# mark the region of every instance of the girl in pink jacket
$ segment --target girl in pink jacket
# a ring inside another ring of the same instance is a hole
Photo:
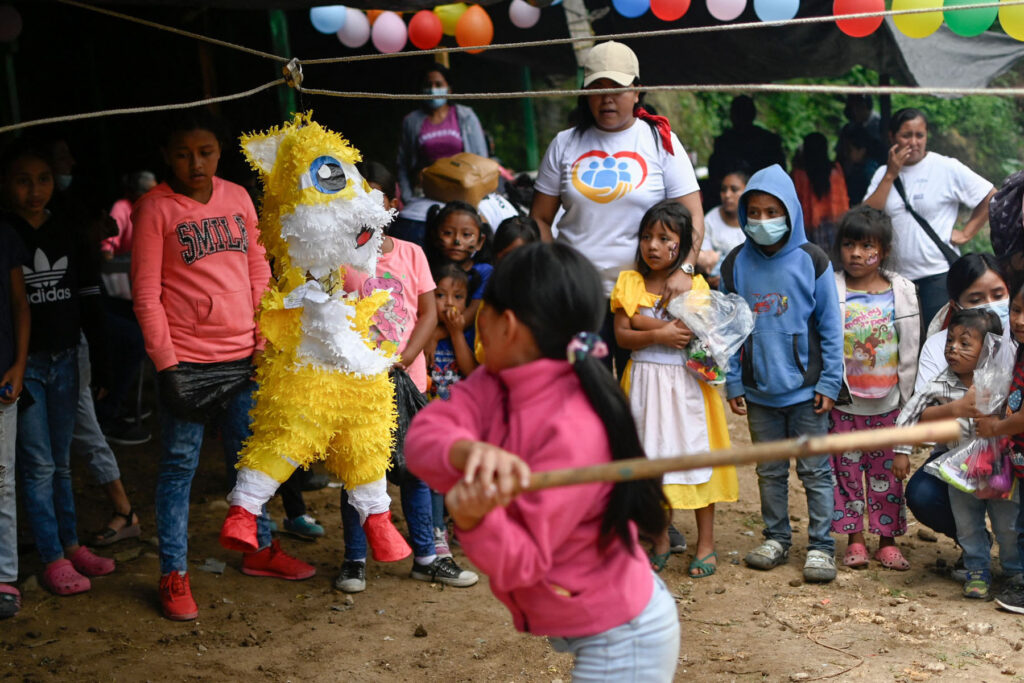
[[[637,539],[637,530],[655,536],[667,528],[666,504],[657,479],[614,484],[599,483],[520,493],[528,485],[530,472],[591,465],[644,455],[628,406],[615,380],[598,358],[608,350],[597,335],[605,307],[599,275],[584,257],[567,245],[534,243],[517,250],[500,262],[485,290],[478,326],[486,363],[452,389],[450,401],[430,403],[414,420],[406,439],[408,467],[436,490],[442,491],[467,557],[490,577],[491,590],[511,611],[517,630],[548,636],[556,650],[574,653],[574,680],[672,681],[679,649],[679,625],[674,600],[652,569]]]

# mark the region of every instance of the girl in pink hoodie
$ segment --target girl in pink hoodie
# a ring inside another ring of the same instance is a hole
[[[432,403],[416,416],[406,438],[408,467],[433,488],[443,492],[466,556],[489,576],[492,592],[510,609],[517,630],[548,636],[556,650],[575,654],[574,680],[671,681],[679,648],[679,623],[674,601],[637,542],[638,528],[647,535],[661,534],[668,524],[659,480],[587,484],[526,493],[530,472],[597,464],[644,455],[627,402],[609,371],[598,359],[608,350],[594,331],[601,326],[605,307],[599,275],[584,257],[567,245],[534,243],[513,252],[500,262],[485,290],[478,325],[486,363],[452,388],[450,401]]]

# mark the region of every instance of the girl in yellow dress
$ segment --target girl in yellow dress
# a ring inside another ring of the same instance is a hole
[[[670,275],[678,269],[692,248],[692,224],[689,210],[673,200],[664,200],[647,211],[640,224],[635,270],[621,272],[610,298],[615,318],[615,334],[618,345],[631,350],[631,359],[622,377],[644,450],[650,459],[730,447],[723,405],[717,392],[685,368],[685,349],[694,335],[681,321],[671,318],[660,304],[662,288]],[[699,534],[694,558],[689,566],[689,576],[702,579],[715,573],[717,566],[713,529],[715,503],[736,501],[739,487],[734,466],[715,468],[704,468],[667,474],[662,481],[672,509],[694,509]],[[654,541],[652,564],[659,572],[669,559],[670,547],[667,531]],[[692,287],[707,289],[707,283],[698,275]]]

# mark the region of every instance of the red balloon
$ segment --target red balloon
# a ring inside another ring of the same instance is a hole
[[[877,30],[882,23],[882,16],[856,19],[842,19],[836,21],[837,27],[845,34],[852,37],[865,37]],[[840,15],[882,11],[886,10],[884,0],[834,0],[833,14]]]
[[[663,21],[670,22],[678,19],[685,15],[690,6],[690,0],[650,0],[650,6],[651,12],[658,18]]]
[[[424,50],[432,49],[440,43],[443,34],[442,21],[433,11],[424,9],[415,13],[409,23],[408,32],[410,41],[418,48]]]

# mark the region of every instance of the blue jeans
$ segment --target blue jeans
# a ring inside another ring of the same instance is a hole
[[[905,496],[907,507],[918,521],[936,532],[941,533],[958,542],[957,524],[951,507],[948,484],[936,477],[926,472],[923,465],[910,477],[905,487]],[[926,462],[933,460],[948,449],[943,445],[934,449]]]
[[[162,576],[173,571],[187,572],[187,548],[190,487],[198,464],[204,433],[204,424],[182,420],[171,415],[164,409],[161,413],[161,429],[162,451],[156,490],[156,518],[159,543],[160,567]],[[244,440],[251,435],[249,413],[254,404],[255,382],[250,382],[248,389],[240,391],[230,398],[218,421],[221,431],[226,469],[229,475],[229,488],[234,487],[235,465]],[[270,521],[265,510],[257,520],[257,537],[260,549],[271,545]]]
[[[406,472],[401,479],[400,490],[402,508],[408,526],[410,541],[415,557],[419,558],[432,556],[436,554],[433,536],[433,520],[431,494],[429,487],[421,480]],[[359,515],[353,506],[349,504],[346,491],[341,489],[341,508],[346,560],[364,560],[367,555],[367,539],[359,521]]]
[[[121,475],[116,458],[100,428],[91,389],[91,369],[88,343],[82,335],[77,351],[79,380],[79,391],[75,427],[73,433],[72,449],[76,458],[83,457],[87,458],[88,468],[95,482],[102,486],[120,479]]]
[[[626,623],[592,636],[568,638],[550,637],[549,641],[555,651],[572,653],[574,657],[573,682],[602,682],[606,681],[651,683],[672,681],[676,669],[680,643],[680,629],[675,602],[661,578],[654,575],[654,589],[649,603],[637,617]]]
[[[808,529],[808,549],[834,554],[834,541],[830,535],[831,521],[834,504],[834,492],[829,455],[820,455],[796,459],[796,471],[806,491],[809,518]],[[798,437],[826,434],[828,429],[827,414],[816,414],[813,410],[813,401],[777,408],[747,402],[749,430],[754,443]],[[765,524],[763,535],[768,539],[777,541],[787,550],[792,544],[792,531],[789,518],[788,496],[789,460],[763,463],[756,465],[761,503],[762,518]]]
[[[0,583],[16,583],[18,576],[17,525],[15,458],[15,446],[17,423],[17,405],[0,403]]]
[[[1020,505],[1014,500],[984,500],[948,485],[949,497],[958,533],[958,540],[964,552],[964,561],[966,570],[990,570],[991,539],[986,528],[986,512],[991,520],[993,533],[999,545],[1000,565],[1007,576],[1022,572],[1021,557],[1018,550],[1018,534],[1017,521]]]
[[[70,462],[70,451],[78,394],[78,373],[75,347],[58,353],[38,352],[29,354],[24,381],[24,390],[34,401],[29,407],[19,407],[17,425],[17,463],[25,507],[39,554],[45,564],[64,558],[64,548],[78,544]]]

